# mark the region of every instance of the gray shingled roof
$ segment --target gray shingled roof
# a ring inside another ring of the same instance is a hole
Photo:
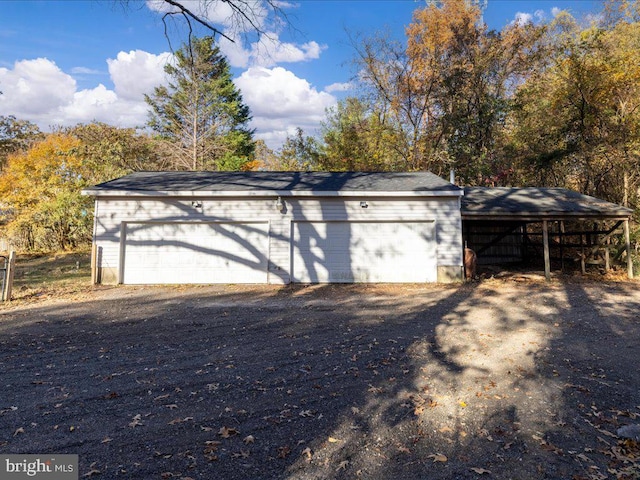
[[[138,172],[88,188],[83,193],[96,196],[159,195],[305,195],[364,193],[392,193],[431,196],[435,195],[458,196],[462,195],[462,189],[429,172],[386,172],[382,173],[361,172],[181,172]]]
[[[465,194],[462,198],[462,213],[463,219],[526,218],[534,219],[549,218],[573,218],[596,217],[620,218],[629,216],[633,213],[631,209],[593,197],[562,188],[525,188],[465,187]]]

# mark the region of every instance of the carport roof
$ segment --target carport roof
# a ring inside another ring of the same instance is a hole
[[[532,188],[466,187],[462,202],[462,219],[467,220],[517,220],[530,221],[572,219],[603,218],[615,218],[622,219],[627,218],[633,213],[631,209],[593,197],[562,188]]]
[[[429,172],[203,172],[172,171],[174,172],[138,172],[82,190],[85,195],[100,196],[263,196],[271,195],[292,196],[346,196],[363,194],[389,196],[401,195],[418,196],[461,196],[464,190]]]

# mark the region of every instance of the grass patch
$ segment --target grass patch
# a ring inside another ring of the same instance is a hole
[[[70,252],[49,254],[17,254],[16,259],[16,266],[14,279],[12,300],[26,300],[34,298],[58,296],[86,291],[91,288],[91,264],[89,251]]]

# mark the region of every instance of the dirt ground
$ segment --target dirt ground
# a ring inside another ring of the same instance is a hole
[[[72,298],[52,299],[0,308],[0,451],[7,453],[79,453],[81,478],[173,479],[538,479],[640,479],[640,449],[637,442],[617,437],[619,427],[640,424],[640,284],[631,282],[569,281],[541,282],[511,279],[452,286],[381,286],[100,288]]]

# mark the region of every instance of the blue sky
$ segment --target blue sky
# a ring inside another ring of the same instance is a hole
[[[12,115],[35,122],[45,130],[54,125],[72,125],[97,120],[123,127],[143,126],[146,120],[146,107],[142,96],[164,81],[162,66],[172,58],[161,18],[163,12],[159,0],[130,0],[127,6],[116,0],[19,1],[3,0],[0,4],[0,99],[0,115]],[[424,7],[424,1],[404,0],[301,0],[281,2],[291,24],[291,28],[283,28],[266,15],[256,16],[269,37],[245,36],[231,30],[223,8],[214,4],[205,12],[214,24],[236,39],[236,43],[221,41],[221,48],[231,62],[235,80],[252,112],[257,136],[274,149],[300,125],[309,135],[316,132],[325,110],[350,93],[349,82],[354,73],[350,62],[354,55],[348,36],[386,30],[401,41],[415,9]],[[602,7],[599,1],[575,0],[520,1],[516,0],[490,0],[483,19],[491,29],[499,29],[513,21],[547,21],[559,10],[566,8],[578,18],[597,14]],[[172,47],[178,48],[187,31],[178,24],[169,28]],[[199,0],[184,0],[193,11],[201,7]],[[258,8],[262,0],[252,0]]]

